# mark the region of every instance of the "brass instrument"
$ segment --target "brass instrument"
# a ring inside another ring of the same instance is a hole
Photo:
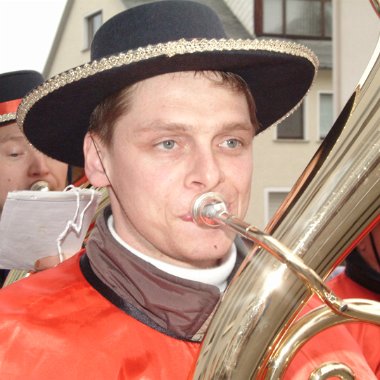
[[[323,282],[332,271],[345,257],[357,243],[361,236],[378,222],[380,205],[380,46],[379,42],[373,56],[360,82],[326,138],[283,203],[265,232],[259,230],[228,213],[219,194],[205,194],[194,201],[193,212],[194,221],[212,228],[230,228],[259,245],[248,256],[227,290],[209,326],[195,370],[194,379],[280,379],[292,357],[306,340],[325,328],[357,319],[380,324],[380,304],[369,300],[339,300]],[[335,363],[318,369],[310,375],[310,379],[324,379],[334,375],[344,379],[353,379],[355,374],[343,363]],[[317,309],[295,322],[298,313],[312,295],[313,290],[327,305]],[[279,288],[285,288],[287,293],[281,292]]]

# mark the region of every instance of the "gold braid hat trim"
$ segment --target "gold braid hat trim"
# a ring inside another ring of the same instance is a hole
[[[16,120],[16,112],[12,112],[14,113],[9,113],[1,115],[0,116],[0,123],[1,123],[9,121]]]
[[[36,103],[47,95],[69,84],[113,68],[140,62],[161,56],[173,57],[177,55],[211,52],[236,51],[265,51],[285,54],[302,57],[310,61],[314,66],[317,72],[318,64],[318,59],[310,49],[302,45],[290,41],[247,39],[200,39],[189,40],[181,39],[180,40],[148,46],[102,58],[66,71],[51,78],[24,97],[17,111],[17,122],[23,130],[23,124],[27,113]],[[297,105],[293,110],[283,117],[280,121],[291,114],[299,106]]]

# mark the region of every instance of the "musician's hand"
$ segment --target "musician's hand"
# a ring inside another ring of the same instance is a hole
[[[60,260],[58,255],[53,255],[55,256],[49,256],[41,258],[36,261],[34,265],[34,268],[36,272],[51,268],[59,264]],[[64,260],[65,260],[71,256],[63,254]]]

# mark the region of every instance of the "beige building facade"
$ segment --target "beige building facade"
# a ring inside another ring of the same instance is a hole
[[[370,0],[333,0],[334,10],[333,16],[334,26],[333,63],[334,67],[333,76],[333,85],[335,93],[334,110],[337,114],[342,109],[353,92],[359,81],[375,49],[380,33],[380,19],[376,14],[371,4]]]

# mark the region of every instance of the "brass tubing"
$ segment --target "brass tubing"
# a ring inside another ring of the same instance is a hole
[[[336,313],[342,313],[346,308],[345,303],[330,290],[324,283],[318,274],[304,263],[302,259],[295,254],[283,244],[272,236],[262,231],[240,219],[228,213],[222,195],[215,193],[206,193],[200,196],[200,201],[196,199],[194,203],[193,210],[194,219],[200,224],[208,225],[213,227],[217,226],[224,225],[246,238],[259,245],[271,254],[290,269],[328,306]]]
[[[280,343],[277,347],[268,364],[268,370],[266,374],[266,379],[276,380],[281,378],[291,360],[302,346],[312,337],[322,331],[328,328],[339,324],[352,322],[356,320],[380,325],[380,303],[372,300],[362,299],[345,299],[346,309],[344,314],[337,314],[332,310],[324,305],[309,312],[292,324],[292,325],[283,337]],[[327,367],[320,371],[316,370],[313,379],[319,379],[316,374],[327,373]],[[341,379],[351,378],[342,369]],[[338,367],[334,367],[334,373],[336,373]],[[340,369],[349,367],[339,367]],[[320,378],[326,378],[321,376]]]

